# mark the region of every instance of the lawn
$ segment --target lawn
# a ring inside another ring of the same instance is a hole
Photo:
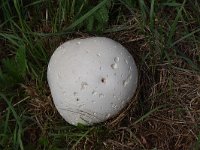
[[[57,1],[53,0],[1,0],[0,5],[0,150],[55,150],[68,149],[87,150],[91,149],[102,150],[138,150],[142,149],[153,150],[196,150],[200,149],[200,0],[194,0],[75,0],[61,0]],[[83,125],[73,126],[64,121],[55,108],[48,85],[46,72],[49,60],[55,49],[64,42],[76,38],[83,38],[92,36],[101,36],[108,37],[119,42],[128,49],[135,59],[139,73],[139,81],[137,91],[129,104],[115,117],[105,122],[88,127]]]

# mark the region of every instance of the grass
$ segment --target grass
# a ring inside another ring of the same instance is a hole
[[[200,46],[200,2],[197,0],[162,0],[158,1],[152,0],[148,1],[140,0],[135,1],[129,0],[96,1],[86,0],[65,0],[55,1],[45,0],[31,1],[15,0],[11,1],[3,0],[0,3],[0,123],[0,149],[35,149],[50,149],[54,150],[63,149],[168,149],[192,149],[197,150],[200,146]],[[88,37],[90,36],[104,36],[109,37],[123,44],[130,52],[136,60],[139,71],[139,85],[137,91],[130,104],[121,112],[115,117],[103,123],[90,127],[79,126],[75,127],[70,125],[63,120],[54,107],[46,78],[46,70],[49,59],[53,52],[62,42],[79,37]]]

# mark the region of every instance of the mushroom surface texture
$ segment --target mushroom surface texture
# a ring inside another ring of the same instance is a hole
[[[121,111],[124,107],[131,99],[136,91],[138,79],[138,71],[134,60],[130,53],[119,43],[108,38],[102,37],[90,37],[90,38],[70,40],[64,43],[56,49],[51,58],[48,66],[47,75],[48,82],[53,99],[53,101],[58,111],[65,120],[72,125],[76,125],[80,124],[89,125],[102,122],[114,116]]]

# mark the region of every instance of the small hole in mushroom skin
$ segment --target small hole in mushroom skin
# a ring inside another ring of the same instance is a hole
[[[76,101],[79,101],[79,98],[76,98]]]
[[[106,79],[104,78],[102,78],[101,81],[102,83],[106,83]]]

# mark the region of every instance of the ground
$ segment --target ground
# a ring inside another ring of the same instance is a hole
[[[163,0],[157,1],[153,0],[149,1],[114,0],[92,1],[88,0],[84,1],[76,0],[70,1],[66,0],[56,1],[12,1],[3,0],[0,4],[0,17],[0,110],[0,149],[38,149],[52,149],[56,150],[61,149],[93,149],[136,150],[140,149],[157,150],[187,150],[189,149],[196,150],[200,149],[200,40],[199,36],[200,28],[200,2],[197,0]],[[137,91],[129,104],[115,117],[105,122],[92,126],[87,127],[81,125],[77,127],[71,125],[64,121],[55,108],[48,85],[46,77],[46,72],[49,59],[56,48],[62,43],[71,39],[89,37],[91,36],[103,36],[111,38],[119,42],[126,47],[135,59],[139,73],[139,81]]]

